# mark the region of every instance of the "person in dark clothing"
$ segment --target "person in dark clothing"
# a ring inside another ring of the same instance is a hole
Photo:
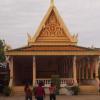
[[[29,84],[25,84],[24,90],[25,92],[25,100],[32,100],[32,91],[29,86]]]
[[[36,87],[35,92],[35,98],[38,100],[44,100],[45,94],[45,92],[43,86],[43,82],[41,80],[38,85],[38,87]]]
[[[50,100],[56,100],[56,87],[52,82],[50,88],[49,86],[50,96]]]

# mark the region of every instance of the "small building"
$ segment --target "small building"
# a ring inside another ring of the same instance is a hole
[[[73,84],[78,84],[81,92],[89,93],[91,91],[96,93],[97,92],[97,88],[99,84],[98,71],[100,50],[98,50],[94,48],[89,48],[77,45],[78,40],[77,39],[77,35],[72,36],[69,31],[67,27],[65,25],[61,17],[58,12],[57,8],[54,4],[53,0],[51,0],[51,4],[38,29],[33,38],[29,34],[28,37],[28,44],[27,46],[15,49],[9,50],[5,53],[7,57],[9,57],[10,76],[10,80],[9,87],[10,85],[15,93],[23,91],[23,87],[26,81],[28,81],[32,86],[36,85],[39,81],[39,80],[43,80],[45,84],[45,87],[49,87],[51,79],[51,75],[59,75],[61,79],[61,86],[62,88],[66,86],[66,84],[72,83]]]

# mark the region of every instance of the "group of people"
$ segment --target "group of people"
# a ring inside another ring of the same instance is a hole
[[[34,93],[36,100],[44,100],[45,96],[45,91],[43,86],[43,82],[41,80],[38,85],[34,90]],[[32,91],[29,85],[30,84],[26,84],[24,89],[25,93],[25,100],[32,100]],[[56,87],[54,83],[51,83],[50,88],[49,86],[50,97],[49,95],[50,99],[51,100],[56,100]]]

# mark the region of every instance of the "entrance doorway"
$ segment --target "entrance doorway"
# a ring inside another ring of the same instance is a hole
[[[13,70],[14,72],[14,85],[20,86],[25,84],[27,82],[31,84],[32,86],[32,79],[33,73],[32,75],[33,71],[33,68],[32,63],[33,65],[33,60],[32,56],[18,56],[14,57],[14,61],[13,59],[14,64],[13,62],[14,66],[13,64],[14,68]]]

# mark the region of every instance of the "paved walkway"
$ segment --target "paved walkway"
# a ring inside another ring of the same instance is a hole
[[[100,95],[82,95],[74,96],[70,96],[60,95],[62,96],[57,96],[57,99],[55,100],[100,100]],[[6,97],[0,96],[0,100],[25,100],[24,97],[25,96],[16,96]],[[49,100],[49,96],[46,96],[44,100]],[[34,100],[35,100],[34,96],[33,99]]]

